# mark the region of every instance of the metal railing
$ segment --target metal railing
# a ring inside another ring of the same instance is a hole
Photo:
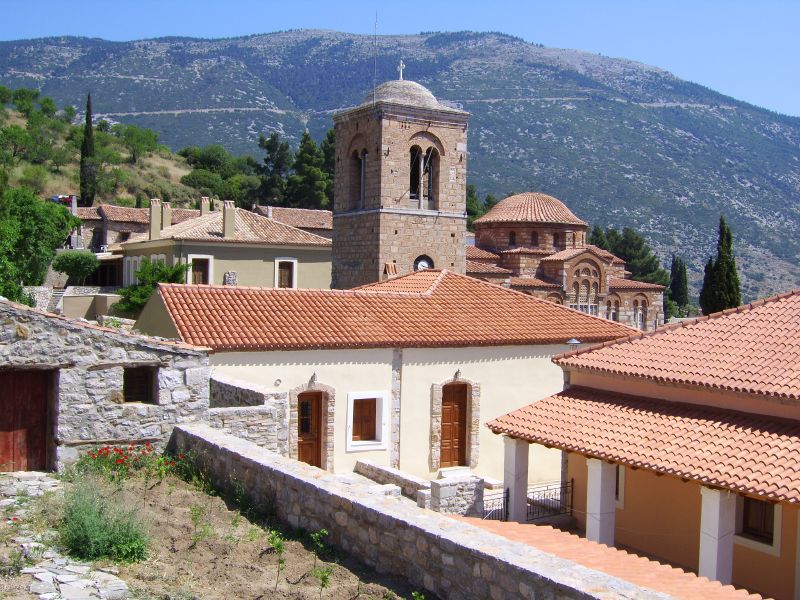
[[[527,490],[527,522],[564,514],[572,515],[573,505],[573,479],[568,482],[531,486]]]
[[[508,489],[484,494],[484,520],[493,520],[506,521],[508,517],[507,513],[509,493]]]

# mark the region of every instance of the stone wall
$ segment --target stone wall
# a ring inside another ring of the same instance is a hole
[[[47,309],[53,291],[52,287],[42,286],[23,286],[23,292],[31,296],[34,301],[34,307],[43,311]]]
[[[430,481],[430,510],[446,514],[453,514],[483,518],[484,514],[483,492],[484,486],[484,480],[478,477],[469,475],[458,477],[450,477]]]
[[[0,369],[19,371],[47,371],[51,420],[47,433],[50,468],[58,468],[76,459],[82,449],[91,444],[124,444],[148,441],[159,443],[168,439],[175,424],[205,418],[208,407],[208,357],[206,352],[186,345],[160,341],[102,328],[62,317],[49,315],[8,302],[0,302]],[[153,369],[153,402],[127,402],[124,394],[123,373],[129,367],[148,367]]]
[[[250,382],[228,378],[216,374],[210,379],[209,408],[228,407],[261,406],[266,404],[268,398],[273,395],[267,390]]]
[[[172,443],[174,451],[190,451],[199,458],[218,490],[230,490],[233,478],[261,502],[273,508],[279,518],[292,526],[309,530],[328,529],[331,543],[380,572],[404,576],[414,586],[436,594],[444,599],[517,599],[660,598],[664,596],[528,546],[490,533],[463,522],[419,508],[407,500],[376,492],[373,486],[340,482],[337,476],[267,451],[247,441],[232,437],[202,424],[190,424],[175,428]]]
[[[382,466],[368,460],[358,460],[355,467],[354,471],[380,484],[392,484],[396,485],[400,488],[403,495],[416,500],[419,490],[429,490],[431,486],[430,481],[403,472],[395,468]]]

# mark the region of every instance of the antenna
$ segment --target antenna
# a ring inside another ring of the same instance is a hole
[[[378,13],[376,9],[375,15],[374,36],[374,41],[373,56],[374,60],[373,83],[373,107],[375,106],[376,100],[377,73],[377,37],[378,17]]]

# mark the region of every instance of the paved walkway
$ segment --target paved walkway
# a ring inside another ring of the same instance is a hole
[[[743,590],[721,584],[671,566],[662,564],[653,560],[593,542],[579,536],[555,529],[549,526],[485,520],[465,517],[453,517],[511,540],[523,543],[543,551],[572,561],[588,568],[606,573],[639,586],[667,594],[675,598],[697,600],[717,600],[737,598],[755,600],[762,597]]]
[[[12,538],[13,542],[28,560],[34,562],[33,566],[23,568],[22,573],[32,576],[32,582],[29,589],[32,595],[42,600],[122,600],[130,596],[127,584],[116,575],[119,571],[114,567],[94,569],[88,564],[63,556],[50,546],[56,532],[34,533],[27,524],[28,506],[31,498],[40,496],[48,491],[61,491],[60,482],[45,473],[30,472],[0,473],[0,506],[8,523],[18,527],[17,535]]]

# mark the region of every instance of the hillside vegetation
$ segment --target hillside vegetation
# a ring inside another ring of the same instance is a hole
[[[429,87],[440,100],[470,111],[469,178],[482,199],[487,193],[499,198],[513,192],[538,189],[564,200],[582,219],[604,227],[633,227],[647,237],[665,264],[673,252],[686,256],[690,281],[696,291],[706,259],[712,254],[719,215],[724,213],[732,227],[745,300],[800,286],[800,121],[740,102],[647,65],[575,51],[547,48],[502,34],[462,32],[380,37],[375,51],[372,37],[324,31],[292,31],[220,40],[169,38],[121,43],[80,37],[0,42],[0,84],[37,88],[60,103],[81,107],[87,91],[92,91],[95,114],[100,118],[154,129],[171,149],[219,143],[234,153],[258,154],[259,136],[278,132],[296,148],[306,127],[315,140],[322,140],[331,124],[332,111],[361,102],[373,86],[373,63],[377,63],[377,82],[397,77],[396,66],[401,56],[407,65],[406,76]]]

